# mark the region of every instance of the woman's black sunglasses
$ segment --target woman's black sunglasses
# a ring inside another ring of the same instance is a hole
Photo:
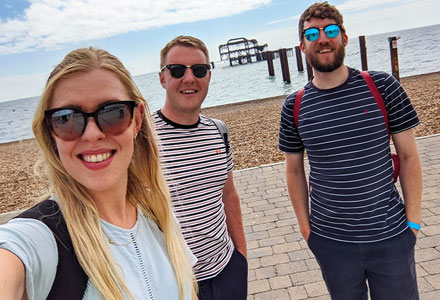
[[[59,138],[66,141],[72,141],[82,136],[87,125],[87,121],[89,117],[93,117],[97,126],[104,134],[113,135],[118,135],[125,131],[132,123],[134,108],[136,106],[137,102],[133,100],[128,100],[126,101],[116,101],[104,104],[100,106],[93,112],[87,113],[77,108],[69,107],[63,107],[45,110],[45,117],[46,123],[50,130]]]
[[[161,71],[163,71],[167,68],[170,72],[171,76],[174,78],[181,78],[185,75],[186,68],[191,68],[191,69],[193,73],[196,78],[204,78],[209,70],[210,70],[210,65],[208,64],[197,64],[190,66],[192,65],[174,64],[169,64],[162,67]]]

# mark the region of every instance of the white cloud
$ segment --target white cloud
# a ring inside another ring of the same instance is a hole
[[[291,22],[295,20],[299,20],[300,16],[301,15],[295,15],[297,16],[293,16],[286,18],[272,21],[267,23],[267,25],[271,25],[285,22]]]
[[[438,14],[440,10],[440,2],[437,0],[420,0],[418,1],[408,1],[402,5],[385,8],[372,12],[366,12],[358,11],[352,14],[347,14],[344,19],[349,36],[354,37],[358,35],[367,35],[381,33],[425,26],[439,23]]]
[[[72,43],[108,37],[128,32],[160,27],[168,25],[214,19],[237,14],[269,4],[272,0],[243,0],[239,1],[229,0],[216,1],[192,0],[183,1],[179,0],[136,0],[124,1],[118,0],[28,0],[30,5],[19,18],[0,20],[0,54],[8,54],[29,51],[36,49],[54,49],[65,43]]]

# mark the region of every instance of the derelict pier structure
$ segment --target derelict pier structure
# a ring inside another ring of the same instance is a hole
[[[223,61],[229,61],[231,67],[232,66],[238,64],[252,63],[252,62],[265,60],[263,52],[267,50],[267,44],[259,45],[256,39],[236,38],[231,39],[225,44],[220,45],[219,48],[220,59]]]

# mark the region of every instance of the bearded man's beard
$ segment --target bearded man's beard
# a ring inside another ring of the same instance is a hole
[[[318,58],[316,54],[310,55],[306,55],[307,62],[316,70],[320,72],[331,72],[339,68],[343,63],[345,56],[345,47],[340,47],[337,51],[333,62],[328,64],[324,64],[320,63]]]

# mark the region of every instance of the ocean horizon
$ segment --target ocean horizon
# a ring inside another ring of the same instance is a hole
[[[296,56],[288,57],[291,84],[287,84],[283,81],[279,59],[274,59],[275,76],[270,78],[266,61],[256,62],[230,67],[228,62],[215,62],[215,67],[212,71],[211,81],[208,94],[204,102],[203,107],[215,106],[289,94],[299,89],[307,83],[307,71],[297,72]],[[367,36],[366,41],[368,69],[391,73],[391,63],[388,37],[397,36],[400,77],[404,77],[440,71],[440,62],[434,53],[440,52],[440,24]],[[24,98],[0,102],[0,143],[34,138],[31,128],[32,119],[40,96]],[[162,107],[165,97],[165,92],[160,84],[157,72],[133,76],[133,78],[148,104],[152,112]],[[358,37],[349,39],[349,43],[346,48],[345,64],[356,69],[361,69],[361,63]],[[302,55],[304,67],[305,63],[304,55]]]

